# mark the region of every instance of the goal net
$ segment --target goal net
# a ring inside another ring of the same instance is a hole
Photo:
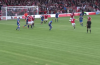
[[[38,15],[39,12],[38,7],[39,6],[8,6],[6,7],[2,7],[1,10],[1,19],[4,20],[13,19],[17,19],[18,17],[23,18],[24,14],[27,13],[29,14],[27,15]]]

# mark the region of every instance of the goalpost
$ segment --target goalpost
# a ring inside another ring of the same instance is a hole
[[[2,20],[15,19],[19,17],[22,18],[22,16],[26,13],[28,13],[28,15],[38,15],[39,14],[39,10],[38,6],[9,6],[5,7],[2,7],[1,10],[1,18]]]

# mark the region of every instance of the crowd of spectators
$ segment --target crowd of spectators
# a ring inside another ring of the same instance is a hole
[[[72,10],[76,12],[79,12],[83,10],[88,12],[96,10],[94,11],[98,10],[96,9],[100,10],[100,0],[0,0],[0,4],[3,6],[39,6],[39,13],[42,14],[46,13],[51,14],[56,13],[58,11],[61,13],[66,13],[69,12],[67,13],[72,12]]]

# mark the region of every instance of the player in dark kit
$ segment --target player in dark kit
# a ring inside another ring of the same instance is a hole
[[[83,26],[83,17],[81,16],[79,17],[80,25]]]
[[[53,21],[53,20],[48,23],[48,24],[50,28],[49,30],[53,29],[52,28],[52,25],[51,25]]]
[[[17,26],[16,30],[20,30],[20,16],[17,20],[17,24],[18,28]]]
[[[44,16],[42,14],[41,19],[41,24],[42,24],[44,20]]]
[[[28,17],[27,15],[25,19],[26,21],[26,25],[22,26],[24,27],[28,25]]]
[[[58,23],[59,12],[58,14],[58,11],[55,15],[55,21],[56,23],[56,19]]]
[[[91,32],[91,21],[90,18],[87,22],[87,32],[88,34],[88,29],[90,29],[90,34]]]

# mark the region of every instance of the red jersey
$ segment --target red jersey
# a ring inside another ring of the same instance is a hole
[[[45,15],[44,18],[47,19],[48,19],[48,15]]]
[[[71,23],[75,23],[75,19],[71,19]]]
[[[36,19],[32,17],[32,21],[34,21]]]
[[[31,22],[32,21],[32,17],[30,16],[28,16],[28,22]]]
[[[74,18],[74,13],[72,13],[70,17],[73,18]]]
[[[74,16],[74,13],[71,14]]]
[[[88,20],[91,20],[91,17],[88,17]]]

